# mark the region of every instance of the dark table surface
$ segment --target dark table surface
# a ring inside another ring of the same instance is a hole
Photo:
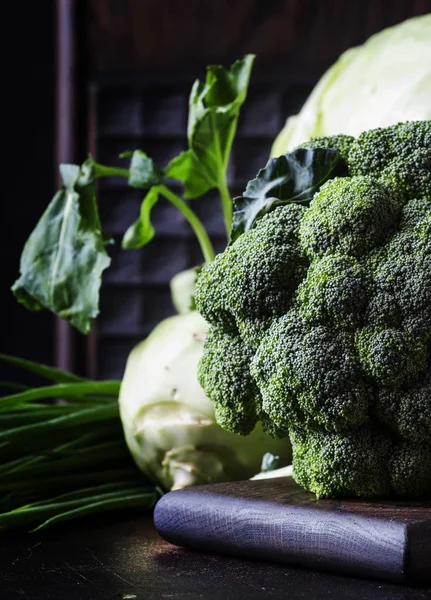
[[[79,599],[86,600],[107,600],[114,599],[131,600],[172,598],[176,600],[213,599],[231,600],[268,598],[275,599],[305,599],[416,600],[431,599],[431,588],[406,587],[304,570],[273,564],[194,552],[174,547],[164,542],[155,532],[151,517],[140,514],[118,514],[69,523],[37,534],[11,532],[0,534],[0,599],[59,600]]]

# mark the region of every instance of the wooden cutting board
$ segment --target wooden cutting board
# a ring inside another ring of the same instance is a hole
[[[317,500],[313,494],[304,491],[290,479],[278,479],[235,482],[207,485],[171,492],[162,497],[155,508],[155,526],[162,538],[175,545],[207,551],[263,560],[270,560],[303,567],[400,582],[431,582],[431,502],[407,502],[340,500]]]

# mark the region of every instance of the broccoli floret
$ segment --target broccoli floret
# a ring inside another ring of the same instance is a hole
[[[308,261],[299,248],[297,231],[300,220],[306,209],[294,204],[276,209],[259,220],[254,228],[248,231],[241,236],[209,265],[204,267],[198,279],[195,298],[197,308],[208,322],[219,326],[228,331],[237,328],[246,343],[253,347],[258,345],[263,332],[269,327],[273,319],[285,313],[291,306],[297,286],[308,269]]]
[[[411,334],[428,340],[431,333],[431,231],[429,227],[431,215],[431,202],[415,199],[408,202],[403,209],[399,229],[387,245],[379,261],[375,261],[369,268],[375,270],[375,287],[373,300],[369,307],[370,324],[392,327],[401,327]]]
[[[379,265],[374,274],[374,281],[366,312],[365,322],[372,326],[377,327],[401,328],[402,324],[402,319],[399,305],[394,292],[392,273]],[[371,263],[369,271],[370,273],[373,267]]]
[[[402,210],[400,225],[400,231],[410,233],[415,232],[420,236],[422,234],[426,236],[430,233],[429,224],[430,226],[431,204],[431,197],[429,200],[423,199],[413,198],[405,204]]]
[[[224,331],[231,332],[236,332],[237,328],[233,314],[229,311],[231,278],[232,264],[236,264],[237,258],[234,246],[228,246],[224,252],[217,255],[213,262],[205,265],[202,269],[197,279],[196,284],[195,296],[194,296],[196,308],[209,324],[221,327]]]
[[[431,493],[431,444],[403,442],[389,436],[377,426],[366,424],[348,433],[334,434],[319,430],[294,428],[290,431],[293,453],[294,476],[297,482],[304,487],[313,491],[319,497],[381,497],[420,498]]]
[[[268,319],[261,316],[249,318],[242,317],[237,319],[238,332],[241,338],[250,348],[257,349],[263,336],[274,321],[275,316],[271,315]]]
[[[400,259],[402,260],[406,253],[410,256],[418,256],[431,255],[431,197],[430,200],[422,199],[413,199],[407,202],[402,211],[401,216],[401,221],[397,231],[387,248],[388,254],[394,260]]]
[[[297,482],[308,490],[312,490],[318,497],[350,496],[365,497],[389,496],[391,492],[390,480],[388,466],[393,444],[379,429],[364,425],[350,432],[337,434],[321,430],[296,428],[291,429],[290,438],[292,443],[294,475]]]
[[[407,198],[414,198],[431,197],[431,121],[412,121],[385,128],[380,128],[362,133],[355,142],[351,144],[347,159],[349,170],[352,175],[369,175],[377,178],[382,182],[392,185]]]
[[[321,259],[317,259],[312,262],[305,279],[298,288],[297,295],[297,301],[302,315],[311,323],[322,324],[331,324],[335,327],[345,329],[356,329],[363,321],[371,288],[370,279],[366,272],[354,257],[335,253],[324,255]]]
[[[353,136],[338,134],[340,135],[329,136],[325,136],[313,138],[301,144],[299,147],[306,148],[318,148],[333,149],[337,150],[342,157],[347,161],[348,159],[350,148],[355,139]]]
[[[431,493],[431,443],[401,443],[396,445],[393,453],[389,461],[387,469],[390,475],[392,495],[403,498],[418,499],[424,497],[428,497]]]
[[[261,396],[258,388],[250,373],[250,361],[253,353],[241,340],[238,335],[227,333],[218,327],[210,327],[205,340],[203,355],[198,368],[198,380],[208,396],[214,402],[216,418],[219,424],[225,429],[232,432],[247,435],[253,430],[259,418],[261,411]]]
[[[390,386],[396,387],[415,380],[416,376],[425,370],[427,357],[427,348],[422,342],[405,331],[392,329],[376,330],[372,328],[366,328],[359,331],[356,337],[356,347],[363,370],[372,378],[377,385]]]
[[[259,419],[273,436],[291,435],[295,479],[320,497],[339,496],[418,498],[431,495],[431,122],[413,122],[367,132],[355,140],[346,135],[308,141],[303,147],[337,148],[346,161],[349,171],[345,177],[334,177],[319,187],[308,206],[288,205],[276,208],[257,221],[253,229],[243,234],[205,269],[198,281],[196,302],[199,310],[215,327],[208,339],[199,377],[206,392],[214,399],[221,424],[233,431],[247,433]]]
[[[251,371],[262,393],[262,407],[280,428],[300,422],[310,423],[315,422],[331,431],[341,431],[364,423],[368,417],[368,407],[371,396],[371,392],[364,380],[355,354],[352,336],[346,333],[337,333],[332,329],[321,326],[312,327],[292,311],[285,316],[275,321],[262,341],[251,362]]]
[[[378,419],[389,426],[396,434],[409,441],[421,443],[431,443],[431,373],[425,373],[421,381],[414,386],[408,386],[405,388],[395,388],[382,387],[379,391],[376,397],[375,409],[375,414]]]
[[[430,339],[431,332],[431,256],[410,256],[406,253],[404,260],[393,257],[383,264],[376,277],[377,285],[373,302],[370,306],[370,324],[382,325],[389,327],[402,328],[410,334],[424,340]]]
[[[335,178],[325,183],[315,195],[301,222],[300,229],[300,238],[303,249],[310,258],[321,255],[328,251],[336,251],[359,257],[385,241],[394,232],[399,220],[401,209],[401,197],[393,190],[368,176]]]

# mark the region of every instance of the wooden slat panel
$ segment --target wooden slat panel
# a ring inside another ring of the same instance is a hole
[[[373,33],[413,16],[431,11],[430,0],[324,0],[213,0],[205,3],[200,0],[121,0],[89,0],[88,7],[90,62],[93,70],[132,69],[152,70],[181,68],[195,73],[210,62],[229,62],[245,52],[256,52],[259,58],[257,67],[264,70],[275,68],[296,69],[312,68],[321,70],[330,64],[341,52],[354,45],[362,43]]]

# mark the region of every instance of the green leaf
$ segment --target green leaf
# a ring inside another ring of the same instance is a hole
[[[60,170],[65,186],[58,191],[31,234],[24,248],[21,258],[20,269],[21,275],[12,288],[18,300],[31,310],[46,308],[70,322],[82,332],[86,333],[90,331],[93,320],[99,312],[99,292],[102,272],[110,265],[110,259],[107,255],[96,203],[95,178],[106,174],[102,167],[98,175],[98,166],[91,157],[80,167],[76,165],[61,165]]]
[[[155,230],[151,222],[151,211],[153,207],[157,202],[159,197],[159,191],[157,186],[150,189],[143,200],[141,204],[140,214],[137,220],[129,227],[124,235],[122,242],[123,249],[137,249],[145,245],[152,240],[155,234]]]
[[[255,178],[249,182],[243,195],[234,199],[233,214],[233,224],[231,238],[232,242],[245,232],[252,228],[258,219],[278,207],[291,203],[308,205],[313,196],[326,181],[335,177],[347,175],[347,167],[344,161],[337,151],[330,149],[317,148],[313,149],[298,148],[290,153],[285,154],[277,158],[270,159],[265,168],[261,169]]]
[[[135,150],[132,155],[129,173],[130,173],[128,181],[129,185],[134,188],[147,189],[162,182],[163,178],[163,171],[156,166],[153,160],[146,155],[146,153],[140,150]]]
[[[240,109],[246,97],[254,55],[248,55],[236,62],[228,70],[220,66],[209,66],[205,83],[197,81],[193,85],[189,101],[188,139],[189,149],[172,160],[165,169],[166,176],[182,181],[185,188],[184,198],[196,198],[213,188],[221,186],[224,182],[231,148],[236,129]]]

